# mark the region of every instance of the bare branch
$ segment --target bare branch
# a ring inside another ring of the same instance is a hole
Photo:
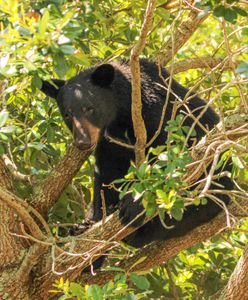
[[[53,262],[51,262],[51,256],[49,252],[47,256],[43,256],[44,261],[40,264],[44,267],[37,276],[39,283],[36,281],[36,289],[33,293],[40,299],[49,299],[49,290],[54,281],[62,274],[64,278],[70,278],[70,280],[74,280],[80,276],[81,277],[82,269],[94,261],[100,256],[113,247],[119,241],[123,240],[128,235],[137,229],[127,225],[123,226],[120,222],[118,212],[116,212],[107,218],[103,227],[101,220],[83,234],[75,237],[70,238],[71,242],[66,244],[65,247],[70,250],[65,252],[57,257],[55,252],[54,255]],[[54,273],[51,272],[52,268],[51,264],[54,264]],[[132,222],[136,220],[143,212],[135,218]],[[146,218],[144,222],[148,222],[150,219]],[[46,277],[41,277],[46,274]],[[56,267],[56,273],[55,270],[55,265]]]
[[[19,172],[17,167],[13,161],[11,161],[7,155],[3,155],[2,158],[6,166],[13,177],[15,179],[27,182],[30,182],[31,180],[31,176],[23,174]]]
[[[237,79],[240,79],[240,76],[235,72],[236,66],[234,63],[232,59],[233,55],[230,45],[227,35],[226,21],[222,17],[221,23],[223,30],[224,39],[226,51],[228,55],[228,57],[229,63],[233,71],[234,75]],[[242,87],[239,83],[236,84],[239,95],[240,93],[241,104],[246,112],[247,114],[248,112],[248,105],[247,100],[245,97]],[[238,80],[236,81],[238,82]]]
[[[149,0],[147,6],[143,24],[141,29],[139,41],[134,47],[131,52],[130,64],[131,68],[132,80],[132,117],[134,129],[134,133],[136,138],[135,148],[135,152],[136,164],[139,165],[145,160],[145,148],[147,136],[146,129],[142,115],[141,87],[140,78],[140,69],[139,56],[143,50],[145,46],[146,40],[147,35],[151,27],[154,10],[155,10],[156,0]]]

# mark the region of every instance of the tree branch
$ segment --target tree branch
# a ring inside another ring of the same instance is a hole
[[[136,254],[129,258],[122,261],[117,266],[127,271],[138,272],[146,271],[151,268],[160,265],[175,256],[181,251],[191,247],[213,236],[221,233],[225,230],[231,230],[227,226],[225,211],[224,211],[209,222],[202,225],[194,229],[186,235],[181,237],[178,237],[164,241],[155,242],[142,249]],[[84,274],[80,281],[84,284],[104,284],[116,275],[116,272],[98,271],[96,276],[88,276],[88,274]],[[247,209],[247,200],[240,201],[238,206],[234,203],[229,207],[229,211],[235,216],[241,212],[243,216],[243,209]],[[140,260],[139,264],[135,263]],[[248,217],[248,210],[247,215]]]
[[[199,12],[191,11],[188,16],[187,20],[180,25],[177,29],[175,33],[171,33],[175,36],[174,37],[169,39],[167,43],[164,45],[163,50],[161,50],[157,58],[160,65],[164,66],[165,65],[169,62],[178,51],[188,40],[196,30],[199,26],[209,15],[210,14],[207,14],[203,16],[201,16]]]
[[[62,274],[64,278],[69,278],[74,281],[80,275],[81,269],[105,252],[117,245],[120,241],[134,230],[132,227],[125,227],[120,223],[117,211],[113,215],[108,217],[103,227],[100,221],[82,235],[72,238],[64,248],[62,256],[59,251],[52,261],[49,252],[44,258],[44,262],[40,265],[47,266],[36,275],[42,279],[40,282],[39,287],[35,292],[39,297],[44,298],[49,297],[48,291],[53,281]],[[180,251],[193,245],[213,235],[227,227],[226,223],[227,217],[224,212],[215,219],[211,221],[211,226],[205,224],[195,229],[186,236],[165,241],[155,243],[140,250],[138,254],[124,262],[122,262],[120,266],[127,270],[141,257],[146,257],[145,261],[134,267],[132,270],[147,270],[153,266],[158,265],[175,255]],[[232,123],[232,132],[235,132],[235,128],[239,128],[245,125],[246,131],[241,135],[248,136],[248,125],[245,119],[233,119],[234,123],[227,119],[226,127],[230,129],[230,123]],[[206,145],[208,145],[213,137],[212,132],[217,132],[215,128],[200,144],[199,148],[205,149]],[[247,204],[247,200],[238,201],[238,207],[241,207],[243,213]],[[200,151],[193,154],[194,159],[200,160],[204,151]],[[98,277],[88,277],[83,277],[86,282],[91,283]],[[234,204],[229,207],[233,213],[237,212],[237,204]],[[52,273],[52,264],[56,266],[57,274]],[[239,139],[240,135],[229,135],[234,139]],[[108,273],[104,273],[105,280],[108,280]],[[49,274],[44,280],[44,274]],[[103,279],[100,274],[100,283]],[[223,132],[222,134],[227,139],[226,135]],[[159,247],[160,251],[156,251]]]
[[[49,290],[56,279],[58,279],[63,273],[63,277],[72,280],[82,276],[81,271],[87,266],[97,259],[100,256],[108,251],[115,246],[128,235],[135,231],[136,228],[126,225],[127,226],[122,225],[119,219],[119,213],[115,212],[106,219],[105,223],[99,222],[94,225],[83,234],[75,237],[70,237],[62,252],[61,249],[54,254],[53,260],[51,260],[51,254],[47,253],[40,265],[44,267],[36,273],[37,279],[33,293],[38,298],[31,298],[34,299],[49,299],[50,294]],[[138,215],[132,222],[136,220],[141,215]],[[150,220],[146,217],[145,223]]]
[[[145,46],[146,40],[147,35],[151,27],[152,23],[153,14],[156,6],[156,0],[149,0],[147,6],[144,19],[142,26],[138,43],[134,46],[131,52],[130,64],[131,68],[132,80],[132,116],[135,138],[136,136],[135,150],[134,148],[137,167],[145,160],[145,148],[147,136],[146,129],[142,115],[141,87],[140,76],[140,69],[139,56],[143,50]]]
[[[221,70],[228,70],[233,68],[233,66],[230,62],[225,60],[221,58],[205,57],[199,57],[197,58],[187,59],[177,62],[173,64],[173,67],[169,67],[168,69],[169,73],[172,68],[173,68],[173,74],[175,74],[186,71],[190,69],[201,69],[203,68],[212,69],[218,66],[222,67]]]
[[[2,158],[5,164],[13,178],[19,180],[27,182],[30,182],[31,180],[31,176],[24,174],[23,174],[19,172],[17,166],[13,163],[15,162],[11,161],[7,155],[3,155]]]
[[[8,206],[15,210],[17,214],[18,214],[20,218],[25,224],[29,229],[32,235],[37,239],[43,240],[44,236],[42,232],[39,227],[31,216],[28,211],[29,209],[29,205],[21,199],[16,196],[10,192],[7,191],[0,187],[0,201],[4,203]]]
[[[10,266],[13,262],[17,263],[21,259],[20,254],[22,247],[19,240],[18,242],[10,233],[15,230],[16,226],[16,219],[14,215],[14,211],[9,207],[7,206],[5,202],[0,201],[0,238],[1,236],[0,243],[0,269],[6,266]],[[7,190],[12,190],[13,186],[11,181],[11,177],[5,165],[3,158],[0,155],[0,190],[4,189]]]
[[[58,164],[54,168],[42,183],[36,187],[33,197],[31,202],[33,207],[45,218],[47,217],[48,210],[53,206],[58,199],[61,194],[66,187],[72,180],[88,157],[92,153],[93,149],[90,149],[86,151],[82,151],[77,148],[73,145],[70,145],[67,150],[66,154]]]
[[[247,299],[248,274],[248,247],[247,245],[233,272],[229,280],[227,285],[224,289],[221,295],[220,299],[223,300],[233,300],[231,299],[240,300]]]
[[[0,196],[0,263],[0,287],[0,299],[5,299],[7,294],[9,298],[12,295],[11,291],[13,290],[13,294],[15,293],[16,287],[20,284],[18,280],[15,281],[16,278],[14,274],[16,273],[16,268],[22,261],[25,254],[25,250],[19,239],[15,238],[12,233],[16,231],[18,218],[16,216],[13,209],[6,204],[5,197],[2,193]],[[10,175],[5,165],[3,158],[0,155],[0,194],[2,190],[3,191],[12,190],[13,188]],[[18,295],[22,298],[21,290],[22,292],[22,287],[18,291]]]

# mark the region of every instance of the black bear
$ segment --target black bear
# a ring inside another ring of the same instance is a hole
[[[44,80],[42,90],[47,95],[55,98],[65,122],[73,134],[75,145],[81,150],[96,147],[95,154],[96,158],[94,180],[93,220],[98,222],[102,217],[102,204],[100,192],[104,191],[107,213],[112,212],[120,202],[118,192],[108,187],[111,182],[125,176],[130,165],[130,161],[134,159],[134,154],[132,150],[110,142],[107,135],[133,145],[135,141],[131,113],[131,77],[129,62],[113,63],[96,66],[82,72],[68,81],[54,80],[54,85]],[[192,205],[188,206],[184,213],[183,219],[179,222],[167,216],[165,224],[175,226],[167,231],[161,224],[160,219],[156,217],[138,229],[125,240],[134,247],[141,247],[155,240],[163,240],[184,234],[199,225],[209,220],[218,214],[222,208],[218,203],[209,199],[206,205],[198,206]],[[164,104],[166,99],[169,74],[164,68],[160,70],[156,63],[141,59],[141,90],[143,106],[142,113],[147,131],[148,141],[153,137],[159,125]],[[199,120],[200,124],[195,124],[196,140],[201,139],[220,119],[211,107],[207,106],[205,101],[195,95],[191,95],[190,99],[178,109],[177,114],[182,113],[187,116],[184,120],[184,125],[190,126],[194,123],[193,119],[202,114]],[[121,200],[120,211],[120,218],[125,224],[131,221],[143,209],[139,201],[133,202],[132,195],[128,194]],[[164,129],[167,121],[171,119],[173,105],[178,98],[183,100],[189,91],[173,79],[171,86],[163,127]],[[214,180],[218,184],[210,186],[225,190],[231,190],[233,185],[229,177],[221,177]],[[162,130],[151,146],[165,145],[167,138],[166,130]],[[227,205],[229,201],[227,193],[215,195]],[[225,169],[231,169],[228,164]],[[189,146],[193,143],[189,139]]]

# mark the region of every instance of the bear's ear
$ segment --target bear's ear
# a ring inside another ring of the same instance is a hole
[[[115,71],[114,67],[110,64],[104,64],[99,66],[98,66],[91,75],[91,77],[92,83],[101,87],[107,87],[111,84],[114,79],[115,75]]]
[[[53,98],[56,99],[58,93],[60,88],[65,84],[65,81],[63,80],[55,79],[50,80],[54,83],[54,85],[47,81],[42,81],[42,85],[41,90],[43,92],[48,96]],[[56,87],[57,85],[57,89]]]

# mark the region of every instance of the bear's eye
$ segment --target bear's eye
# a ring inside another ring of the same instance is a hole
[[[68,112],[67,111],[64,115],[64,117],[66,120],[70,119],[70,113]]]
[[[94,110],[94,109],[95,108],[91,107],[87,109],[87,115],[89,115],[93,114]]]
[[[88,116],[92,114],[94,112],[94,108],[91,106],[89,107],[83,107],[82,110],[84,114]]]

